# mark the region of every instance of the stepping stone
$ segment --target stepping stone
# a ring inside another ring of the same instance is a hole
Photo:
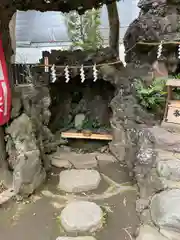
[[[88,231],[93,232],[102,227],[103,219],[103,212],[101,208],[95,203],[86,201],[74,201],[70,203],[62,210],[60,217],[62,226],[67,232],[84,232]]]
[[[9,201],[12,197],[16,196],[16,192],[11,188],[12,189],[8,189],[4,191],[0,194],[0,205],[1,205]]]
[[[80,237],[59,237],[55,240],[97,240],[93,237],[91,236],[84,236]]]
[[[65,170],[60,173],[59,184],[59,188],[65,192],[78,193],[95,189],[98,187],[101,179],[101,177],[98,171],[94,170],[81,169],[77,170],[78,169],[74,169],[70,170]]]
[[[56,167],[60,167],[69,168],[73,165],[75,169],[89,169],[97,167],[97,163],[96,156],[95,154],[84,154],[72,152],[57,152],[55,153],[49,155],[49,156],[51,160],[51,164]]]
[[[158,230],[155,228],[148,225],[144,225],[143,227],[143,224],[140,228],[139,236],[135,239],[138,240],[168,240],[167,238],[160,234]]]

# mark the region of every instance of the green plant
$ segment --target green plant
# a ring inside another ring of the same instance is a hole
[[[103,39],[99,28],[100,26],[100,10],[93,9],[88,11],[87,11],[83,14],[85,15],[80,15],[75,11],[73,11],[65,15],[66,16],[65,20],[68,31],[68,34],[70,39],[72,43],[71,49],[73,50],[75,48],[80,48],[84,50],[91,50],[95,51],[103,45]]]
[[[101,127],[101,125],[99,121],[97,119],[91,120],[87,118],[83,121],[83,126],[82,127],[83,129],[87,129],[91,130],[96,129]]]
[[[157,108],[164,106],[164,105],[166,98],[167,92],[165,92],[165,86],[166,80],[164,79],[154,79],[153,84],[146,88],[142,81],[138,79],[135,83],[135,86],[137,97],[139,100],[141,105],[146,108],[149,109],[155,110]]]

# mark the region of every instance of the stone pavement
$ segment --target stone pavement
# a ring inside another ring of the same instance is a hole
[[[140,199],[138,199],[136,206],[137,211],[139,212],[142,225],[137,240],[180,240],[180,210],[179,206],[180,198],[180,133],[171,129],[165,128],[158,126],[153,126],[155,127],[145,129],[146,134],[142,133],[142,144],[137,156],[137,161],[134,169],[136,178],[140,191]]]

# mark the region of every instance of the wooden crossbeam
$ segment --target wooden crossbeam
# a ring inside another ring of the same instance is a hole
[[[79,139],[83,139],[98,140],[104,140],[111,141],[113,138],[111,134],[97,134],[99,133],[95,134],[93,133],[87,134],[83,133],[67,132],[62,132],[61,135],[62,138],[69,138],[74,139],[72,138]]]
[[[166,83],[166,86],[176,87],[180,87],[180,79],[168,79]]]

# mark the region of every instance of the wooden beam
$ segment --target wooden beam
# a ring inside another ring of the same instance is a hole
[[[72,138],[79,139],[83,139],[98,140],[104,140],[111,141],[113,138],[111,134],[97,134],[99,133],[95,134],[94,133],[90,134],[92,133],[88,134],[82,133],[66,132],[62,132],[61,135],[62,138],[69,138],[74,139]]]
[[[179,87],[180,87],[180,79],[168,79],[166,83],[166,86]]]

